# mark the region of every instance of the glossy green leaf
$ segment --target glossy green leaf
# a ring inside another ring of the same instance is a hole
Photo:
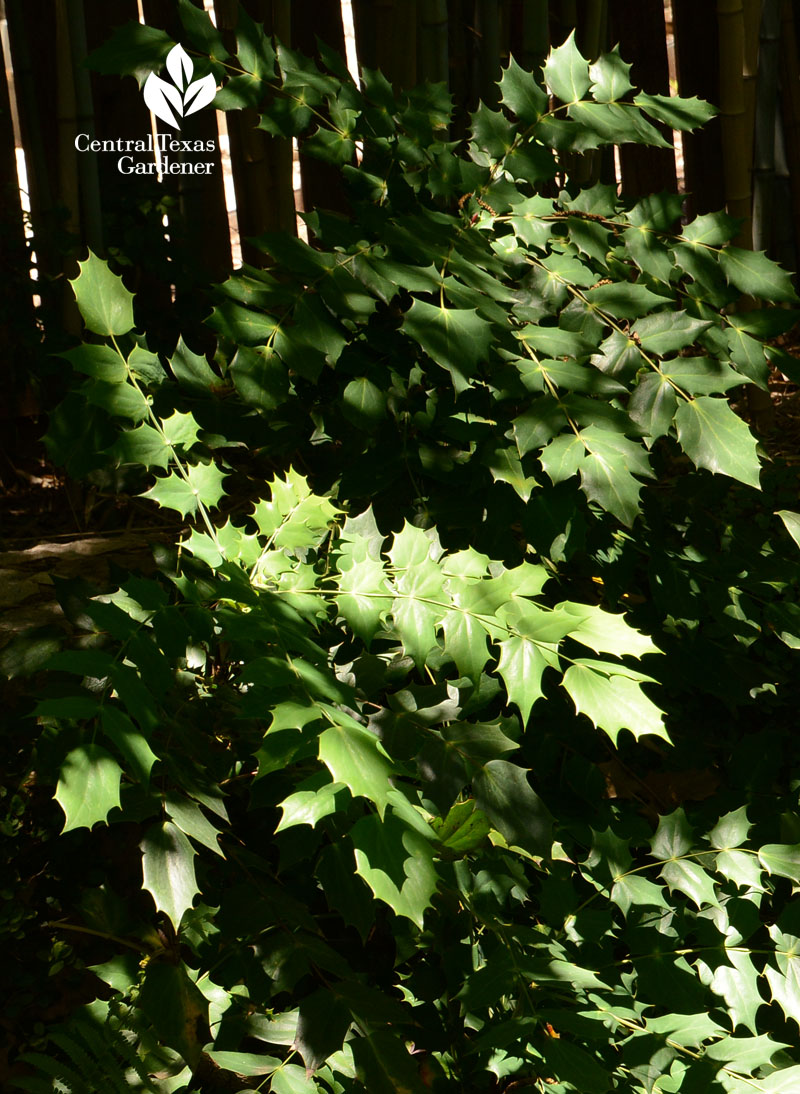
[[[75,748],[68,753],[61,765],[55,797],[65,814],[64,832],[82,827],[91,828],[96,822],[105,822],[110,811],[120,805],[120,784],[122,773],[120,766],[104,748],[92,742]]]
[[[200,891],[195,877],[194,862],[195,852],[185,834],[171,820],[152,825],[147,831],[141,843],[142,852],[143,886],[152,895],[157,909],[167,915],[177,931],[184,913],[191,908],[195,897]]]
[[[198,803],[176,793],[168,793],[165,799],[165,808],[169,817],[185,835],[187,835],[216,854],[224,858],[224,854],[219,845],[218,838],[221,833],[205,816]]]
[[[533,74],[520,67],[513,57],[509,57],[508,66],[503,70],[499,85],[503,104],[515,113],[525,127],[534,124],[548,108],[548,101],[545,93],[536,82]]]
[[[767,258],[764,252],[754,251],[728,246],[721,251],[719,257],[720,265],[728,281],[743,293],[775,302],[795,302],[797,298],[789,274],[774,262]]]
[[[407,917],[422,930],[425,910],[429,907],[438,883],[438,877],[434,866],[432,845],[419,832],[407,826],[391,813],[387,813],[382,820],[374,814],[363,818],[355,824],[349,833],[355,847],[356,869],[378,899],[382,900],[399,916]]]
[[[353,796],[362,796],[374,801],[382,814],[388,801],[392,765],[385,751],[374,734],[342,713],[338,724],[332,725],[321,733],[319,739],[319,758],[325,764],[334,780],[347,786]]]
[[[643,349],[649,353],[664,355],[682,350],[696,341],[699,336],[711,326],[710,321],[699,320],[682,311],[667,310],[636,320],[631,331],[637,336]]]
[[[594,99],[598,102],[614,102],[625,97],[633,87],[629,79],[629,74],[632,66],[624,61],[620,56],[618,48],[609,52],[601,54],[597,60],[590,65],[589,70],[591,81],[591,92]]]
[[[601,674],[579,661],[570,666],[564,674],[563,685],[572,698],[578,713],[586,714],[596,727],[604,730],[615,743],[620,729],[627,728],[637,738],[648,733],[669,740],[663,724],[663,714],[644,693],[637,681],[618,675],[613,675],[614,666],[609,664],[609,675]]]
[[[103,707],[101,717],[103,732],[114,744],[127,762],[130,769],[139,780],[146,785],[149,781],[151,770],[158,757],[153,751],[146,737],[127,714],[118,707],[107,703]]]
[[[403,331],[416,341],[430,358],[450,373],[456,391],[464,390],[482,362],[486,360],[493,337],[491,324],[481,317],[476,309],[447,308],[428,304],[416,298],[403,320]]]
[[[695,465],[709,470],[714,474],[724,474],[759,489],[760,463],[756,453],[756,441],[746,424],[733,412],[724,399],[701,396],[687,402],[680,402],[675,419],[680,444]]]
[[[544,75],[551,92],[565,103],[571,103],[581,100],[590,87],[591,81],[588,62],[580,53],[575,43],[575,32],[573,31],[562,45],[551,51],[544,66]]]
[[[525,475],[519,457],[511,446],[497,447],[485,457],[485,462],[488,467],[495,482],[504,482],[511,486],[522,501],[527,503],[531,495],[538,485],[534,477]]]
[[[317,1094],[319,1088],[312,1078],[307,1076],[306,1069],[292,1063],[281,1063],[277,1070],[273,1071],[270,1087],[271,1094]],[[239,1067],[231,1070],[240,1071]]]
[[[121,335],[128,333],[134,327],[133,304],[134,295],[126,289],[120,276],[113,273],[106,262],[89,251],[88,259],[79,263],[79,275],[71,282],[77,303],[85,324],[90,331],[104,336]]]
[[[370,1094],[425,1094],[425,1088],[420,1077],[417,1065],[408,1052],[402,1038],[387,1031],[381,1030],[369,1035],[355,1038],[351,1046],[359,1078]]]
[[[308,1071],[316,1071],[332,1054],[340,1049],[352,1020],[350,1012],[336,997],[333,993],[323,988],[306,996],[300,1001],[294,1046],[300,1054]]]
[[[543,672],[554,660],[554,656],[542,648],[541,644],[522,636],[513,636],[499,642],[500,654],[497,670],[504,682],[509,700],[519,708],[523,723],[527,723],[533,705],[543,694],[541,683]]]
[[[800,514],[787,510],[781,510],[776,513],[781,519],[786,529],[796,544],[800,547]]]
[[[690,98],[664,95],[651,95],[641,92],[633,100],[635,104],[643,109],[658,121],[678,130],[692,130],[708,122],[718,112],[712,105],[695,97]]]
[[[770,844],[761,846],[758,852],[758,857],[762,866],[771,875],[776,875],[787,878],[800,884],[800,844],[794,845]]]
[[[472,783],[476,804],[512,846],[518,846],[544,857],[550,853],[552,838],[552,817],[546,806],[530,786],[525,769],[502,759],[495,759],[488,762],[474,778]]]

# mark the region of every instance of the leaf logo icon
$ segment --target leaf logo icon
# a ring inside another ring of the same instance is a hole
[[[167,72],[174,82],[170,83],[151,73],[144,84],[143,94],[145,103],[155,116],[178,130],[181,125],[180,119],[201,109],[212,101],[216,93],[216,85],[212,74],[192,82],[193,62],[179,43],[171,50],[166,59]]]

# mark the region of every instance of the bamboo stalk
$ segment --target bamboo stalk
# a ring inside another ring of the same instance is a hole
[[[78,131],[88,133],[91,140],[95,137],[95,127],[94,110],[89,72],[82,63],[88,53],[83,0],[66,0],[66,14],[72,61],[72,68],[75,92],[76,122]],[[97,156],[78,156],[78,175],[80,191],[80,206],[84,232],[84,240],[95,253],[102,254],[103,248],[102,210]]]
[[[73,60],[65,0],[56,0],[56,34],[58,154],[58,192],[60,204],[66,210],[67,218],[64,227],[79,238],[83,238],[79,187],[78,158],[75,143],[78,131],[75,86],[73,76]],[[82,322],[72,294],[64,284],[60,302],[61,317],[65,330],[72,334],[80,334]],[[69,274],[77,272],[76,259],[72,258],[65,261],[65,271]]]
[[[763,0],[755,109],[752,229],[753,247],[758,250],[768,249],[771,244],[772,212],[775,187],[775,129],[778,98],[779,40],[781,25],[781,0]]]
[[[784,0],[782,8],[782,23],[780,39],[781,85],[781,105],[791,193],[795,262],[800,254],[800,64],[798,60],[798,49],[792,0]]]
[[[6,7],[23,141],[28,174],[28,183],[31,205],[31,219],[35,234],[35,248],[38,267],[42,274],[57,276],[61,273],[54,243],[54,207],[50,172],[39,111],[35,75],[32,65],[21,0],[7,0]]]
[[[262,266],[266,256],[246,243],[247,237],[256,236],[267,230],[280,231],[296,234],[296,218],[292,177],[292,145],[289,139],[272,137],[257,128],[258,113],[251,108],[227,113],[236,199],[244,262]],[[290,0],[272,0],[271,9],[272,19],[265,22],[265,29],[284,43],[290,43],[291,19]],[[227,48],[233,48],[239,5],[238,0],[215,0],[217,22]]]
[[[722,140],[725,203],[729,215],[742,219],[742,226],[736,240],[737,245],[747,247],[751,246],[751,191],[750,166],[747,159],[748,141],[745,129],[746,116],[743,72],[745,43],[744,26],[744,8],[742,0],[717,0],[717,12],[720,59],[720,74],[719,97]]]
[[[56,0],[55,7],[57,74],[58,171],[58,187],[60,200],[68,215],[65,227],[80,236],[81,226],[77,157],[75,141],[78,132],[72,55],[66,7],[66,0]]]
[[[449,83],[448,14],[447,0],[427,0],[422,6],[419,13],[418,42],[418,77],[421,81]]]
[[[743,122],[747,144],[746,161],[752,168],[754,134],[755,128],[755,110],[759,55],[759,36],[762,0],[743,0],[744,38],[743,72],[745,120]]]
[[[607,34],[608,18],[608,7],[607,0],[587,0],[585,14],[585,18],[578,24],[578,37],[580,50],[584,56],[591,61],[595,61],[604,48]]]
[[[548,0],[525,0],[523,7],[522,26],[522,46],[520,62],[525,69],[532,70],[537,80],[542,81],[541,69],[547,57],[550,47],[549,8]]]
[[[499,90],[496,85],[500,75],[500,16],[498,0],[476,0],[475,17],[475,26],[478,36],[479,47],[476,56],[477,67],[474,83],[479,92],[480,97],[488,106],[495,107],[499,101]]]

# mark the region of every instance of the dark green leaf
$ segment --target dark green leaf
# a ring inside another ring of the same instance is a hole
[[[177,931],[184,913],[191,908],[199,889],[196,881],[193,861],[195,852],[185,834],[170,820],[149,827],[141,843],[142,852],[143,886],[153,897],[157,908],[166,914]]]
[[[525,769],[501,759],[496,759],[488,762],[473,780],[473,791],[477,805],[512,846],[520,846],[536,855],[545,856],[550,853],[552,838],[552,817],[548,809],[530,787]]]
[[[575,32],[573,31],[562,45],[551,51],[544,66],[545,79],[552,93],[565,103],[571,103],[579,101],[589,89],[591,82],[588,63],[578,50],[575,41]]]
[[[79,263],[79,275],[71,282],[77,303],[86,327],[95,333],[106,336],[126,334],[134,327],[134,320],[132,304],[134,297],[125,287],[120,276],[113,273],[106,262],[89,251],[88,259]]]
[[[715,474],[724,474],[759,489],[760,463],[756,453],[756,441],[748,427],[732,410],[724,399],[717,399],[707,396],[700,396],[688,402],[682,401],[678,408],[675,419],[680,444],[696,466],[706,468]]]

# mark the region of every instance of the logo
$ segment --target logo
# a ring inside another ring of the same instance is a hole
[[[143,93],[145,103],[155,116],[176,129],[181,129],[181,119],[200,110],[211,102],[216,94],[216,85],[212,73],[192,82],[193,62],[179,43],[169,53],[166,58],[167,71],[173,82],[169,83],[151,72],[145,83]]]

